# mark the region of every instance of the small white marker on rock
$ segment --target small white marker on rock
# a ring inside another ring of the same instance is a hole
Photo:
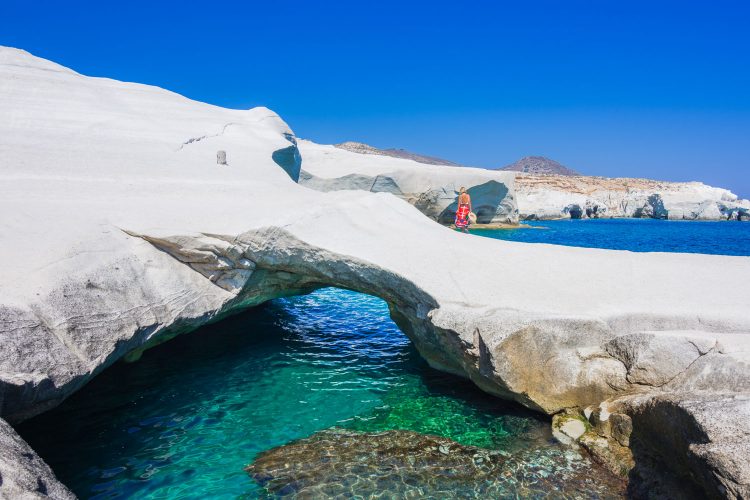
[[[218,151],[217,152],[217,164],[222,165],[227,165],[226,155],[226,151],[220,150]]]

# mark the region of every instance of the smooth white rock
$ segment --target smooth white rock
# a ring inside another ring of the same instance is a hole
[[[457,233],[430,221],[414,207],[391,194],[356,191],[318,192],[296,184],[297,150],[292,132],[276,114],[264,108],[245,111],[221,109],[150,86],[86,77],[14,49],[0,48],[0,415],[14,423],[56,405],[114,361],[226,314],[282,295],[306,292],[319,286],[336,285],[379,295],[390,303],[393,317],[432,366],[470,378],[482,389],[547,413],[599,404],[603,400],[658,388],[629,381],[627,366],[606,348],[616,337],[645,333],[660,339],[636,350],[646,372],[671,360],[674,348],[684,345],[683,331],[702,339],[717,339],[720,346],[691,364],[659,391],[678,391],[687,388],[743,394],[750,392],[746,355],[741,348],[750,333],[750,258],[683,254],[639,253],[508,242]],[[216,168],[216,150],[228,151],[229,166]]]
[[[474,168],[424,164],[411,160],[373,154],[362,154],[328,145],[321,145],[300,139],[299,146],[304,162],[300,183],[308,187],[322,191],[361,190],[372,192],[388,192],[407,201],[431,218],[445,224],[454,222],[457,198],[461,187],[466,187],[472,199],[472,208],[481,223],[518,223],[518,214],[515,198],[515,173]]]

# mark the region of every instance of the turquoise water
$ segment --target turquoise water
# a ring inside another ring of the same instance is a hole
[[[362,431],[401,429],[447,437],[465,444],[511,453],[534,452],[515,461],[523,465],[523,485],[556,479],[554,488],[586,495],[595,491],[618,494],[609,477],[579,455],[563,449],[550,437],[549,420],[478,391],[470,382],[430,369],[388,316],[387,305],[379,299],[338,289],[325,289],[306,296],[278,300],[171,341],[146,352],[140,362],[114,365],[59,407],[20,426],[19,431],[50,465],[61,480],[83,498],[255,498],[264,493],[243,469],[260,452],[335,426]],[[515,482],[508,482],[504,491],[517,491]]]
[[[546,243],[573,246],[628,250],[640,252],[679,252],[713,254],[750,256],[750,222],[675,221],[648,219],[565,219],[563,220],[523,222],[537,229],[524,228],[507,230],[476,230],[471,233],[492,238],[533,243]]]
[[[145,353],[140,362],[113,366],[56,409],[22,425],[18,430],[53,468],[60,479],[83,498],[255,498],[267,494],[243,469],[260,453],[334,427],[366,432],[408,430],[450,438],[464,445],[503,451],[515,465],[514,473],[496,478],[491,488],[528,497],[530,484],[573,496],[596,497],[620,496],[618,483],[580,454],[563,448],[551,438],[547,419],[480,392],[469,382],[431,370],[389,318],[386,304],[377,298],[335,289],[325,289],[306,296],[279,300],[180,337]],[[540,229],[476,231],[483,236],[521,241],[646,251],[694,252],[750,256],[750,224],[643,220],[563,220],[531,223]],[[471,496],[469,489],[453,492],[453,496]]]

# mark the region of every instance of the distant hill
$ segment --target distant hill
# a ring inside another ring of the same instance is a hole
[[[359,142],[348,141],[335,145],[335,147],[356,153],[386,156],[412,160],[421,163],[435,165],[455,166],[460,167],[467,166],[458,163],[436,157],[414,153],[404,149],[381,149]],[[549,158],[538,156],[527,156],[511,164],[495,170],[512,171],[543,175],[556,175],[577,176],[581,174]]]
[[[335,147],[357,153],[362,154],[370,154],[386,156],[412,160],[421,163],[436,165],[455,166],[464,166],[457,163],[435,157],[415,153],[402,149],[391,148],[389,149],[380,149],[363,143],[352,141],[349,141],[334,145]]]
[[[545,175],[563,175],[572,176],[581,175],[580,173],[568,168],[557,162],[548,158],[539,156],[528,156],[497,170],[524,172],[525,173]]]

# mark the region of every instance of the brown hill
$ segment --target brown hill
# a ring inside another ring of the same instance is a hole
[[[528,156],[497,170],[514,171],[540,175],[564,175],[571,176],[582,175],[577,172],[553,160],[539,156]]]
[[[352,141],[349,141],[334,145],[338,148],[361,154],[372,154],[412,160],[421,163],[436,165],[457,166],[462,166],[460,164],[439,158],[415,153],[402,149],[391,148],[389,149],[380,149],[363,143]]]

